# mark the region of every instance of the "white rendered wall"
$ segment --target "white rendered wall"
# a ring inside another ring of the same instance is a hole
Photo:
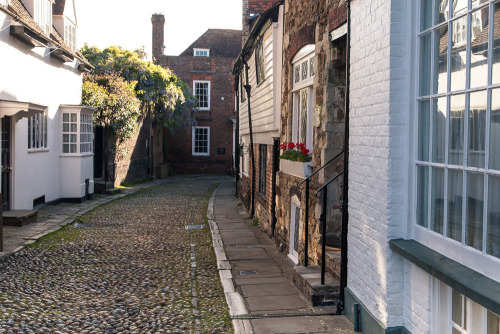
[[[30,48],[11,36],[8,28],[0,32],[0,99],[40,104],[48,107],[48,150],[34,153],[28,152],[27,135],[27,118],[22,118],[17,122],[13,117],[12,140],[12,183],[11,209],[31,209],[33,205],[33,199],[45,195],[47,201],[61,198],[61,193],[59,159],[61,152],[61,134],[59,105],[64,104],[72,104],[77,105],[81,103],[81,75],[76,68],[76,60],[72,63],[64,63],[47,55],[49,49],[43,48]],[[10,23],[8,16],[0,11],[0,30]]]
[[[410,109],[408,102],[408,62],[410,58],[407,52],[407,9],[405,0],[376,0],[370,1],[352,0],[351,5],[350,100],[349,175],[349,246],[348,287],[376,318],[387,327],[404,325],[403,313],[405,301],[404,263],[402,258],[391,252],[388,243],[391,239],[404,237],[408,220],[408,213],[409,137],[408,128]]]

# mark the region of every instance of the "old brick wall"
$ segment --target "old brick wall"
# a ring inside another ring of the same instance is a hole
[[[333,49],[345,50],[345,38],[334,42],[330,42],[329,33],[332,26],[331,21],[346,22],[343,17],[339,18],[336,13],[341,13],[346,5],[344,0],[319,1],[307,0],[299,2],[289,0],[285,2],[285,19],[282,94],[281,143],[288,143],[292,137],[293,96],[292,91],[292,60],[296,53],[303,47],[309,44],[315,44],[315,77],[313,86],[312,105],[320,111],[321,124],[313,129],[313,141],[312,162],[315,170],[343,150],[344,138],[345,104],[345,59],[332,60]],[[277,182],[278,195],[277,214],[276,243],[281,244],[288,253],[290,233],[290,224],[291,197],[295,194],[301,199],[302,216],[305,211],[305,191],[295,187],[302,179],[280,172]],[[313,179],[310,187],[309,218],[309,256],[312,264],[319,264],[321,243],[321,235],[319,227],[321,208],[320,202],[314,195],[315,190],[321,185],[343,169],[343,162],[341,158]],[[327,244],[338,246],[340,238],[342,191],[342,183],[340,179],[329,186],[327,218]],[[303,245],[304,239],[303,216],[301,220],[299,250],[300,263],[304,262]]]
[[[237,116],[234,110],[234,79],[232,73],[232,69],[235,59],[227,57],[212,57],[204,58],[185,55],[187,56],[170,56],[161,58],[161,65],[170,69],[193,89],[193,80],[205,80],[210,81],[210,111],[197,111],[195,117],[197,126],[210,126],[210,156],[192,156],[192,127],[182,129],[174,133],[165,133],[167,157],[171,170],[175,173],[209,173],[228,174],[232,172],[233,160],[233,124],[232,120]],[[219,153],[219,149],[223,149],[225,153]]]

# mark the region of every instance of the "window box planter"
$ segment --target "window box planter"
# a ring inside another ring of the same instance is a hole
[[[312,162],[301,162],[288,160],[284,159],[280,159],[280,170],[284,173],[304,179],[311,175],[312,171]]]

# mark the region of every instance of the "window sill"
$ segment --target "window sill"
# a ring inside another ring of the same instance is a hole
[[[41,153],[49,152],[50,150],[48,148],[44,148],[42,149],[28,149],[28,154]]]
[[[192,153],[192,156],[203,157],[208,157],[211,155],[209,154],[200,154]]]
[[[83,157],[94,156],[94,153],[64,153],[60,154],[60,157]]]
[[[481,274],[449,258],[414,240],[395,239],[389,242],[390,247],[393,251],[459,292],[486,308],[497,314],[500,314],[500,283]]]

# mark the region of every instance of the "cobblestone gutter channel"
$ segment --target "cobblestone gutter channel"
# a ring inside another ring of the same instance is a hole
[[[79,227],[69,225],[12,255],[0,264],[0,333],[232,333],[223,290],[221,286],[208,228],[186,229],[186,225],[206,224],[207,202],[211,192],[225,178],[211,177],[175,177],[166,183],[146,189],[94,209],[78,219]]]

